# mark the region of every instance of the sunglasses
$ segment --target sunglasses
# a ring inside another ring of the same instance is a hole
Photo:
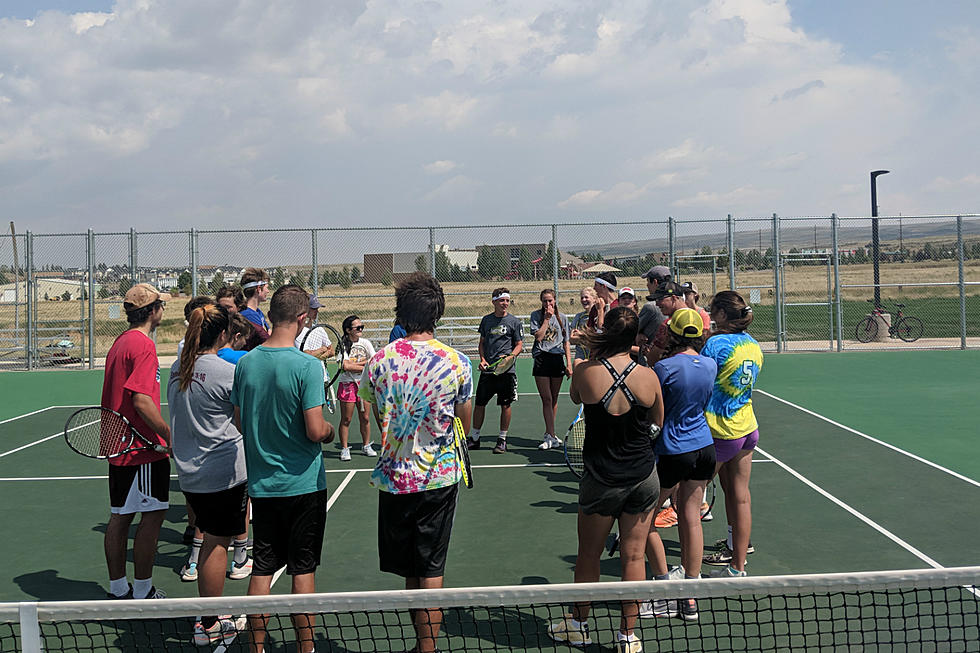
[[[361,332],[364,330],[364,326],[362,324],[361,326],[357,326],[351,327],[351,330],[354,331]]]

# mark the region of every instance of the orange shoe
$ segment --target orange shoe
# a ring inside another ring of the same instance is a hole
[[[676,525],[678,521],[676,513],[673,507],[669,506],[659,512],[655,519],[655,526],[658,528],[668,528]]]

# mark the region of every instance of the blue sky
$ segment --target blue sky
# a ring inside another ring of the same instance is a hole
[[[980,92],[980,2],[960,0],[933,3],[826,0],[712,0],[577,2],[417,2],[413,0],[320,0],[14,1],[0,2],[0,206],[24,227],[46,232],[80,224],[100,230],[168,224],[175,228],[322,224],[474,224],[555,220],[786,215],[867,214],[869,169],[892,169],[878,184],[882,214],[980,213],[980,122],[975,119]]]

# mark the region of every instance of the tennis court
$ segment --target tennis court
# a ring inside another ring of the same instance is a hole
[[[748,559],[748,572],[754,576],[967,566],[976,565],[980,524],[980,459],[975,454],[976,428],[972,410],[980,390],[980,351],[931,352],[769,355],[754,399],[762,436],[753,467],[753,554]],[[74,407],[99,403],[101,373],[6,373],[0,377],[5,400],[0,417],[0,518],[9,527],[0,544],[0,601],[102,599],[107,585],[101,539],[108,514],[105,464],[75,455],[64,445],[60,430]],[[472,453],[476,487],[461,494],[446,575],[447,587],[570,583],[576,550],[576,484],[559,451],[537,451],[543,422],[527,359],[519,362],[521,396],[515,406],[506,455],[491,455],[498,411],[490,405],[483,431],[490,445]],[[340,463],[336,443],[324,447],[331,496],[318,592],[401,589],[401,579],[378,572],[376,540],[376,491],[367,485],[373,460],[356,454],[350,463]],[[196,583],[182,583],[176,573],[187,555],[181,537],[185,523],[184,503],[174,478],[169,513],[161,535],[153,582],[171,597],[196,597]],[[724,513],[720,498],[713,521],[704,523],[706,544],[725,535]],[[675,528],[662,531],[670,564],[679,562]],[[618,579],[619,561],[614,557],[602,561],[602,580]],[[559,406],[559,424],[567,424],[576,412],[566,395]],[[244,595],[248,581],[227,581],[226,595]],[[288,592],[288,577],[274,585],[274,593]],[[356,422],[350,438],[358,442]]]

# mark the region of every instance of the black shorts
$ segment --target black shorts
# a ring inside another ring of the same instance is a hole
[[[564,377],[566,372],[566,362],[564,354],[541,352],[534,356],[533,361],[532,377],[546,377],[553,378]]]
[[[481,373],[476,390],[476,406],[486,406],[492,397],[497,395],[497,406],[509,406],[517,399],[517,375],[509,372],[501,375],[495,375],[491,373]]]
[[[320,563],[327,509],[328,491],[323,490],[290,497],[252,497],[253,558],[253,576],[265,576],[272,575],[285,565],[287,575],[312,574]]]
[[[196,516],[196,525],[202,532],[217,536],[236,536],[245,532],[247,527],[247,506],[248,502],[247,483],[242,483],[238,486],[211,493],[197,493],[183,492],[188,504]]]
[[[443,576],[457,501],[459,483],[448,487],[406,494],[379,493],[378,516],[378,535],[380,570],[407,578],[422,577],[427,578]]]
[[[657,469],[662,488],[670,488],[685,480],[702,481],[708,481],[713,477],[716,459],[714,445],[712,444],[694,451],[675,455],[662,454],[658,456]]]
[[[148,512],[167,509],[169,505],[170,471],[170,458],[164,458],[153,462],[128,466],[109,465],[108,480],[111,512],[115,514],[134,514],[138,512]]]

